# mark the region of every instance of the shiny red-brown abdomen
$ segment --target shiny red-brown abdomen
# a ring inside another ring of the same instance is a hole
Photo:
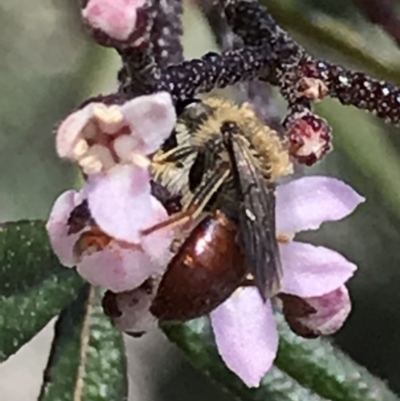
[[[194,229],[171,261],[162,279],[155,298],[150,309],[153,314],[161,320],[187,320],[199,317],[209,313],[229,297],[235,289],[239,287],[247,273],[245,258],[242,248],[237,241],[238,230],[236,224],[231,221],[221,212],[217,211],[214,215],[205,217]]]

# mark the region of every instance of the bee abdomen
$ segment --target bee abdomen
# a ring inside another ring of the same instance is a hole
[[[229,297],[235,289],[239,287],[247,273],[247,267],[243,249],[236,241],[237,231],[237,226],[226,218],[221,212],[217,211],[214,216],[208,216],[198,224],[183,244],[171,261],[162,279],[155,298],[151,307],[151,311],[159,320],[179,320],[183,321],[199,317],[209,313]]]

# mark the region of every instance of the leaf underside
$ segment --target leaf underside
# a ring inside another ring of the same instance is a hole
[[[125,352],[122,336],[111,324],[109,320],[104,314],[99,302],[100,294],[87,284],[80,292],[75,301],[62,311],[55,325],[55,333],[38,401],[123,401],[127,399],[127,372]]]

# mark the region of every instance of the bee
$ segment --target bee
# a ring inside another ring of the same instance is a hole
[[[292,172],[292,166],[285,145],[275,132],[261,122],[248,104],[237,106],[227,100],[215,98],[190,103],[179,116],[175,131],[175,143],[172,147],[159,151],[152,159],[152,171],[153,179],[172,193],[181,195],[183,210],[172,215],[167,221],[150,228],[145,234],[166,226],[189,225],[205,215],[185,240],[169,264],[160,285],[151,309],[155,315],[165,318],[174,318],[169,306],[175,302],[189,305],[190,290],[187,295],[182,294],[190,288],[189,275],[203,275],[201,279],[194,279],[191,306],[199,315],[207,313],[229,296],[250,273],[263,299],[267,299],[280,291],[282,272],[276,236],[275,219],[275,188],[277,179]],[[175,312],[175,319],[185,320],[196,316],[188,311]],[[209,289],[207,301],[201,299],[201,288],[211,285],[213,276],[215,288]],[[182,285],[182,290],[176,289],[178,280]]]

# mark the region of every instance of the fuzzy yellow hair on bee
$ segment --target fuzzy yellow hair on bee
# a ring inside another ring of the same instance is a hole
[[[260,159],[261,164],[260,168],[268,170],[265,173],[269,175],[273,181],[282,176],[292,173],[292,166],[288,151],[276,132],[262,122],[256,115],[251,106],[247,103],[238,106],[229,100],[221,98],[209,98],[200,103],[196,103],[187,110],[179,119],[176,127],[178,143],[182,146],[189,143],[195,147],[201,147],[214,136],[220,134],[221,127],[224,123],[229,121],[237,126],[243,136],[248,140],[253,152],[257,159]]]

